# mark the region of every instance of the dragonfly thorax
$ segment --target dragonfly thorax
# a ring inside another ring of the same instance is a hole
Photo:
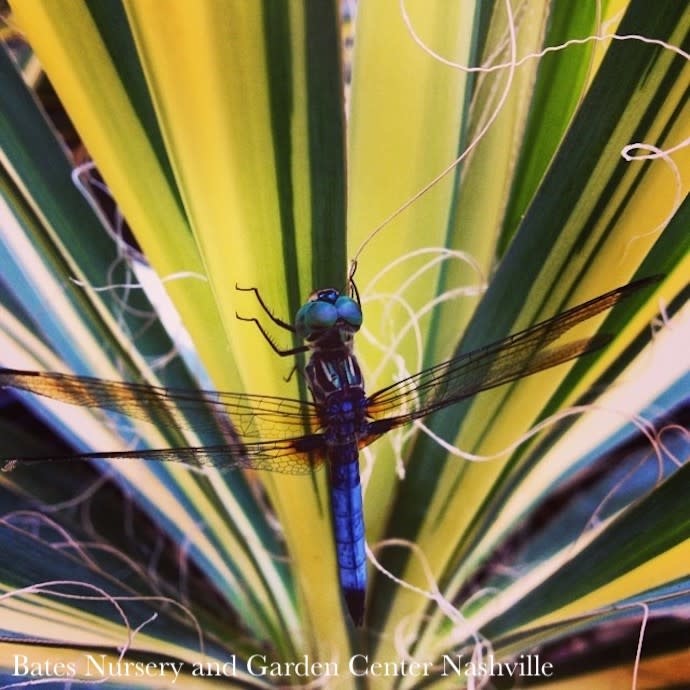
[[[320,419],[325,429],[326,442],[328,446],[349,444],[355,449],[359,438],[366,430],[367,424],[365,407],[366,403],[362,373],[354,355],[334,356],[329,353],[315,352],[306,365],[305,374],[313,397],[318,406]]]
[[[298,311],[295,318],[295,328],[297,333],[312,350],[319,351],[340,350],[351,351],[353,336],[359,329],[362,323],[362,312],[359,304],[348,296],[340,294],[338,290],[331,288],[327,288],[313,292],[309,299]]]

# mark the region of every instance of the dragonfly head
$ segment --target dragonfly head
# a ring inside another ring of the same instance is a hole
[[[353,334],[360,329],[363,318],[361,308],[358,302],[332,288],[326,288],[314,292],[310,295],[308,300],[298,311],[295,318],[295,327],[298,335],[308,344],[320,346],[335,346],[351,343]]]

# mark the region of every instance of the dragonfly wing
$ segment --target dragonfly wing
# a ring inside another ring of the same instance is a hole
[[[612,307],[618,302],[658,278],[637,281],[612,291],[516,334],[483,348],[464,354],[404,379],[375,393],[368,398],[367,411],[375,420],[371,425],[372,435],[379,435],[389,429],[406,423],[478,393],[552,367],[603,347],[612,339],[604,334],[559,345],[554,343],[577,325]]]
[[[44,458],[17,458],[0,460],[0,466],[3,471],[11,471],[17,466],[50,462],[70,462],[92,460],[139,460],[159,462],[179,462],[196,468],[213,467],[222,470],[246,469],[271,471],[293,475],[308,474],[322,465],[325,454],[325,441],[320,433],[297,438],[244,444],[129,451],[95,452],[71,456]]]
[[[56,373],[25,371],[0,368],[0,387],[8,386],[83,407],[98,407],[148,421],[200,430],[223,427],[229,423],[233,430],[232,435],[251,441],[261,439],[288,439],[300,435],[306,429],[315,430],[319,427],[316,407],[309,402],[277,397],[158,387],[143,384],[107,381],[95,378]]]

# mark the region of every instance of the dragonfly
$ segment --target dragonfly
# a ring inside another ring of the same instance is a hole
[[[80,406],[100,408],[151,421],[152,415],[166,413],[172,406],[184,412],[210,412],[230,422],[232,432],[222,445],[88,453],[58,458],[0,458],[4,470],[19,464],[64,460],[137,459],[180,462],[197,467],[261,470],[292,474],[308,474],[325,464],[328,469],[332,527],[341,590],[353,624],[361,626],[364,620],[367,577],[364,515],[358,459],[359,451],[393,429],[404,426],[483,391],[500,386],[598,350],[612,339],[604,333],[579,340],[568,334],[571,330],[660,279],[657,275],[632,282],[482,348],[464,353],[366,395],[362,373],[354,352],[354,337],[364,322],[361,303],[353,280],[344,292],[331,288],[316,290],[300,308],[292,324],[273,316],[256,288],[244,288],[254,292],[262,308],[277,326],[299,336],[304,344],[287,350],[279,350],[257,318],[242,318],[255,323],[276,353],[284,357],[307,351],[309,355],[304,374],[313,401],[240,393],[168,388],[64,374],[0,368],[0,385]]]

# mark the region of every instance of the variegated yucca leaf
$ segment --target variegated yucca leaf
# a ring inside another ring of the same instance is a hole
[[[447,408],[419,425],[389,434],[361,454],[371,581],[365,630],[352,629],[338,589],[325,472],[304,476],[203,470],[148,462],[48,463],[0,474],[0,677],[6,685],[31,681],[15,667],[24,658],[52,666],[32,677],[62,682],[55,663],[64,663],[87,683],[87,654],[113,662],[105,684],[115,687],[172,687],[172,667],[141,676],[117,660],[182,663],[175,686],[266,686],[318,682],[327,687],[485,687],[490,678],[454,673],[448,663],[481,652],[507,664],[537,653],[556,670],[543,687],[680,687],[690,682],[687,632],[690,526],[686,504],[690,316],[686,307],[690,213],[690,7],[676,0],[603,2],[366,0],[356,3],[238,0],[169,1],[13,0],[6,14],[0,63],[0,366],[306,399],[306,384],[243,317],[262,316],[254,297],[235,287],[257,287],[275,315],[288,321],[308,294],[317,287],[345,288],[351,259],[366,318],[356,347],[371,392],[452,356],[500,339],[636,278],[662,276],[576,335],[609,333],[611,345],[593,354]],[[0,457],[221,443],[224,435],[205,418],[126,424],[120,417],[20,396],[41,420],[4,419]],[[205,662],[227,664],[214,680],[193,671]],[[281,664],[273,675],[262,674],[253,654]],[[303,675],[293,664],[305,657],[320,666]],[[425,675],[404,672],[402,661],[417,661]],[[296,346],[277,328],[270,335],[285,348]],[[641,630],[641,667],[634,667]]]

